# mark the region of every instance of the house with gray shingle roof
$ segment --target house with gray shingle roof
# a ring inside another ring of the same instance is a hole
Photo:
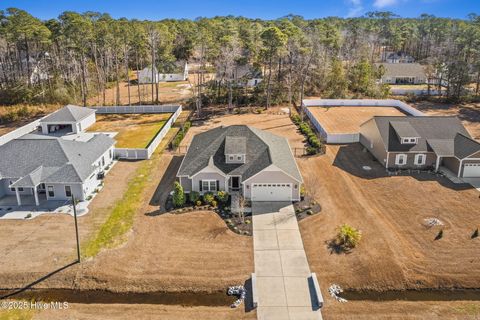
[[[384,72],[380,80],[381,83],[392,84],[423,84],[427,82],[427,77],[423,66],[417,63],[376,63],[377,68],[382,68]]]
[[[360,143],[373,154],[378,161],[387,168],[396,169],[433,169],[437,171],[442,165],[460,177],[480,177],[480,143],[473,139],[457,117],[450,116],[397,117],[393,116],[375,116],[360,126]]]
[[[85,200],[93,193],[100,183],[101,173],[113,163],[115,140],[105,134],[86,134],[80,139],[70,139],[62,135],[73,132],[82,134],[84,129],[95,122],[95,110],[69,105],[41,119],[42,133],[30,133],[9,141],[0,146],[0,198],[11,197],[16,198],[17,205],[27,204],[34,204],[38,206],[42,201],[59,200],[70,200],[72,195],[80,201]]]
[[[193,190],[202,194],[209,192],[226,191],[231,193],[240,192],[247,199],[254,201],[300,201],[300,187],[303,181],[289,145],[287,139],[253,127],[242,125],[234,125],[226,127],[219,127],[196,135],[193,139],[176,176],[187,194]]]
[[[59,134],[61,135],[69,133],[77,133],[83,131],[95,123],[95,110],[93,109],[71,105],[68,105],[39,120],[43,135],[44,134]]]

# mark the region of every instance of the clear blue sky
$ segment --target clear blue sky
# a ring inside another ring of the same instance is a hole
[[[166,18],[184,18],[193,19],[197,17],[210,17],[218,15],[228,15],[243,16],[253,18],[274,19],[290,14],[302,15],[306,18],[318,18],[328,16],[337,16],[341,17],[360,16],[369,11],[391,11],[403,17],[416,17],[423,13],[431,14],[441,17],[466,18],[469,13],[480,14],[480,0],[295,0],[183,0],[179,1],[163,0],[1,0],[0,9],[15,7],[26,10],[38,18],[45,19],[57,17],[61,12],[69,10],[78,12],[93,11],[110,13],[114,18],[122,17],[155,20]]]

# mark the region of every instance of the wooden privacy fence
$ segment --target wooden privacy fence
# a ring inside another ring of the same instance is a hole
[[[308,107],[324,107],[331,106],[340,107],[344,106],[353,107],[366,107],[364,106],[373,107],[377,106],[380,107],[395,107],[413,116],[425,116],[424,113],[399,100],[387,99],[383,100],[367,99],[306,99],[302,101],[302,107],[309,120],[314,126],[319,133],[326,142],[335,144],[342,143],[352,143],[359,142],[359,133],[337,133],[335,134],[329,133],[323,128],[321,124],[310,111]]]
[[[94,108],[98,114],[146,114],[173,113],[161,129],[150,142],[147,147],[143,149],[135,148],[116,148],[114,152],[116,158],[120,159],[137,160],[150,159],[151,156],[182,112],[182,105],[149,105],[147,106],[123,106],[101,107],[94,107]]]

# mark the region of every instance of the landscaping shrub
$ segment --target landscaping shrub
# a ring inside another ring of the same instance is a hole
[[[185,203],[185,196],[183,188],[179,182],[175,182],[174,186],[173,203],[175,207],[182,207]]]
[[[195,202],[196,206],[198,207],[202,205],[202,202],[199,200]]]
[[[295,114],[294,113],[291,117],[292,122],[296,125],[298,126],[300,124],[301,120],[299,115]]]
[[[200,194],[199,193],[195,191],[191,191],[189,194],[189,201],[194,204],[196,204],[200,198]]]
[[[228,196],[229,196],[227,192],[225,191],[218,191],[217,194],[217,199],[221,204],[225,204],[228,200]]]
[[[209,204],[211,205],[213,200],[215,199],[213,194],[211,193],[205,193],[203,197],[205,203]]]
[[[318,153],[318,150],[316,148],[312,147],[307,147],[306,150],[307,154],[310,155],[314,155]]]
[[[313,136],[313,137],[309,139],[309,142],[311,146],[317,149],[319,148],[321,144],[317,137],[315,136]]]
[[[212,200],[211,203],[212,207],[216,208],[217,206],[218,205],[216,200]]]
[[[356,246],[361,239],[361,231],[354,228],[346,224],[342,224],[338,229],[337,238],[338,244],[342,246],[346,249],[350,249],[356,247]]]

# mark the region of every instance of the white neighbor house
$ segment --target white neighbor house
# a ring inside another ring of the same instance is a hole
[[[115,140],[104,134],[86,134],[78,141],[65,138],[57,135],[62,132],[74,132],[78,134],[86,128],[95,122],[95,110],[69,105],[46,117],[40,122],[42,130],[46,130],[46,134],[30,133],[15,139],[11,140],[0,146],[0,198],[11,196],[16,196],[16,201],[19,206],[28,202],[39,206],[41,202],[53,200],[68,200],[73,196],[80,201],[85,200],[93,193],[100,183],[100,178],[98,174],[103,172],[113,163]],[[54,135],[50,130],[55,126]]]
[[[163,82],[168,82],[185,81],[188,79],[189,71],[188,67],[188,63],[185,62],[184,68],[182,73],[159,73],[157,68],[153,66],[153,75],[152,72],[152,67],[147,67],[140,71],[139,71],[137,76],[140,84],[145,84]]]

